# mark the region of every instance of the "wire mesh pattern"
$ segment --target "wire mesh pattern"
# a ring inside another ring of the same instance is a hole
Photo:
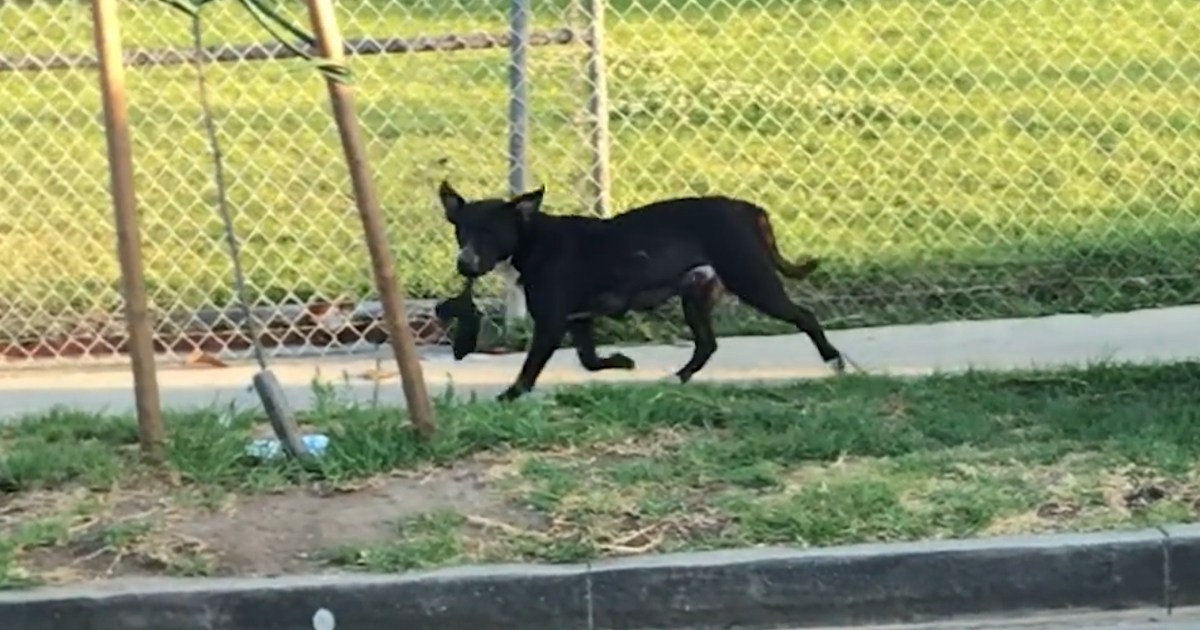
[[[1181,0],[529,0],[527,187],[545,183],[549,212],[619,211],[662,197],[706,193],[746,197],[770,210],[785,254],[821,256],[823,269],[795,290],[833,327],[1129,309],[1196,302],[1200,297],[1200,32],[1200,13]],[[121,349],[119,278],[87,2],[0,3],[0,24],[9,35],[0,47],[0,241],[0,354],[13,366],[36,358],[105,356]],[[253,296],[269,323],[272,352],[328,352],[380,340],[367,257],[321,76],[301,59],[277,59],[278,46],[233,3],[213,2],[203,10],[208,78],[229,170],[231,200]],[[510,3],[478,0],[341,0],[335,7],[350,48],[359,112],[400,272],[411,299],[428,302],[455,292],[452,234],[435,202],[436,184],[447,177],[466,195],[505,194],[509,175]],[[239,352],[229,257],[222,240],[195,85],[187,17],[156,0],[131,0],[121,5],[138,194],[149,292],[164,353]],[[781,331],[731,305],[719,327],[723,333]],[[672,318],[643,317],[623,335],[651,337],[682,327]],[[592,35],[602,36],[606,100],[586,67]],[[607,151],[598,153],[589,101],[606,105]],[[413,310],[419,341],[436,342],[443,336],[425,309]],[[302,2],[274,4],[297,24],[307,24]],[[607,152],[607,183],[593,183],[596,156]],[[591,9],[602,4],[605,29],[589,29]]]

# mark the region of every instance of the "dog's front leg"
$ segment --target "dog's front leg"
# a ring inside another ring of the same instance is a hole
[[[535,319],[532,342],[524,362],[515,383],[498,396],[499,401],[511,401],[532,390],[538,377],[564,337],[567,327],[567,320],[565,316],[551,318]]]
[[[618,352],[608,356],[600,357],[597,352],[594,330],[594,319],[590,318],[573,320],[569,322],[568,329],[572,337],[580,364],[588,371],[598,371],[612,369],[621,369],[632,370],[635,366],[634,360]]]

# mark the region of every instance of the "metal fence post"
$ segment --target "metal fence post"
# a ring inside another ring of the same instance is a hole
[[[528,141],[528,123],[527,64],[531,0],[512,0],[510,15],[509,113],[508,172],[509,195],[518,195],[525,191]],[[505,279],[505,318],[508,323],[524,318],[527,314],[523,291],[515,282],[515,273],[509,273]]]
[[[589,173],[586,184],[591,213],[604,218],[610,216],[609,121],[608,99],[604,50],[604,0],[581,0],[583,5],[583,16],[586,21],[586,53],[585,70],[588,86],[586,125],[590,152]]]

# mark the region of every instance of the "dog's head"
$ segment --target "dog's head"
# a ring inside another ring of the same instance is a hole
[[[540,211],[545,186],[507,200],[496,198],[467,201],[452,188],[448,182],[443,181],[439,188],[439,196],[446,218],[454,227],[458,251],[456,262],[457,271],[464,277],[472,278],[482,276],[494,269],[497,264],[512,257],[518,248],[525,225]]]

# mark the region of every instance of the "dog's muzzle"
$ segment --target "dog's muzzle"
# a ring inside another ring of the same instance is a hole
[[[461,248],[456,257],[456,268],[459,274],[465,277],[477,277],[482,275],[486,272],[481,268],[481,260],[477,253],[470,247]]]

